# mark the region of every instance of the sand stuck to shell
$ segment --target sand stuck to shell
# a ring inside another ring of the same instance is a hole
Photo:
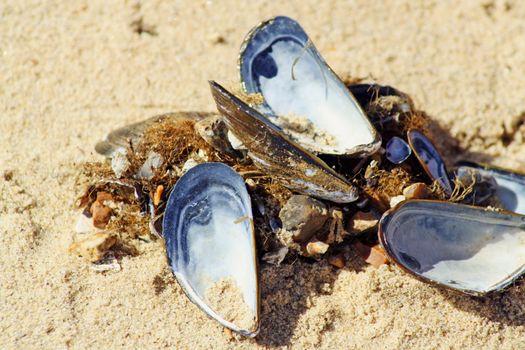
[[[229,278],[225,278],[218,281],[206,290],[206,299],[213,310],[225,319],[242,329],[251,330],[255,328],[256,322],[254,314],[244,299],[242,292],[233,279]]]

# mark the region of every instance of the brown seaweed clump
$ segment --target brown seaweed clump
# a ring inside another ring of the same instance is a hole
[[[138,125],[142,130],[139,139],[131,139],[124,127],[119,133],[129,136],[129,141],[119,143],[127,145],[116,150],[125,154],[126,167],[122,173],[118,174],[111,159],[101,162],[82,163],[77,184],[86,188],[76,204],[83,212],[82,216],[93,221],[97,219],[91,208],[98,207],[97,197],[106,192],[111,199],[111,215],[107,221],[92,228],[111,234],[122,244],[132,246],[135,239],[150,240],[161,234],[161,224],[166,201],[172,188],[182,174],[191,167],[203,162],[221,162],[229,165],[245,178],[251,196],[253,200],[255,228],[259,243],[263,251],[269,251],[278,246],[272,235],[280,226],[278,215],[281,207],[291,195],[291,191],[276,182],[270,177],[262,173],[247,159],[240,152],[238,158],[229,153],[216,149],[197,132],[196,125],[203,118],[197,118],[192,114],[177,114],[162,118],[157,117],[144,122],[148,126]],[[144,171],[144,165],[151,157],[153,153],[160,161]],[[203,117],[209,117],[214,115],[203,113]],[[137,123],[132,128],[137,128]]]
[[[359,159],[321,157],[331,169],[345,177],[358,189],[358,201],[346,205],[311,199],[313,204],[285,186],[275,174],[266,172],[254,164],[242,146],[233,148],[227,126],[219,114],[177,112],[156,117],[116,130],[108,135],[107,139],[97,145],[97,151],[109,157],[106,161],[82,164],[78,184],[89,185],[76,205],[83,210],[84,217],[94,222],[98,214],[93,212],[93,207],[106,215],[101,222],[97,222],[96,228],[117,238],[120,246],[133,246],[136,239],[150,241],[162,234],[162,219],[167,199],[174,185],[183,174],[192,167],[203,162],[221,162],[230,166],[244,178],[251,197],[258,250],[264,261],[277,264],[283,261],[293,261],[297,255],[318,259],[325,258],[335,266],[344,266],[344,258],[341,252],[348,243],[360,235],[371,248],[377,244],[377,237],[365,234],[373,232],[381,215],[387,210],[406,199],[422,198],[461,201],[472,191],[473,183],[456,183],[452,195],[447,195],[437,183],[432,183],[413,155],[400,165],[386,160],[384,147],[371,156]],[[428,115],[416,110],[409,96],[390,87],[359,84],[350,86],[359,102],[385,141],[395,136],[406,139],[406,131],[416,128],[432,139],[428,123]],[[265,101],[258,95],[242,95],[241,98],[251,104],[260,104]],[[95,204],[100,193],[107,193],[111,200],[103,205]],[[309,132],[308,128],[296,128],[292,137],[300,140],[302,132]]]

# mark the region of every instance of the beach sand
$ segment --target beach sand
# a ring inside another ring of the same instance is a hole
[[[207,81],[211,79],[234,86],[238,82],[237,57],[243,36],[260,21],[279,14],[295,18],[302,24],[325,59],[340,76],[391,85],[411,95],[418,109],[428,112],[439,149],[444,152],[450,164],[461,157],[525,171],[525,3],[518,1],[294,1],[283,4],[266,1],[56,1],[4,0],[0,9],[0,349],[38,348],[175,348],[179,349],[264,348],[405,348],[454,348],[525,349],[525,283],[519,282],[505,293],[479,299],[440,290],[416,280],[392,266],[371,267],[353,258],[344,269],[301,261],[279,267],[261,266],[262,311],[261,333],[253,340],[232,338],[188,300],[168,270],[162,241],[136,243],[140,254],[120,259],[121,271],[95,272],[84,259],[68,254],[78,213],[73,206],[77,195],[78,163],[103,159],[94,152],[94,144],[114,128],[161,113],[180,110],[215,111]]]

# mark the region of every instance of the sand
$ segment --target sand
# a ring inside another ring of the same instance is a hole
[[[74,237],[77,163],[101,159],[93,151],[95,143],[113,128],[161,113],[180,110],[215,110],[206,80],[212,79],[229,84],[237,82],[236,59],[242,37],[256,22],[277,14],[288,14],[301,22],[320,51],[338,74],[394,86],[412,96],[416,105],[432,118],[438,146],[451,162],[460,157],[525,170],[525,3],[517,1],[358,1],[323,2],[317,1],[270,2],[206,1],[159,1],[53,1],[5,0],[0,8],[0,349],[31,348],[175,348],[179,349],[222,348],[458,348],[520,349],[525,347],[525,283],[519,282],[506,293],[480,299],[442,291],[417,281],[393,267],[372,268],[355,257],[340,271],[326,264],[310,264],[300,261],[278,267],[261,266],[262,313],[260,334],[253,340],[232,339],[188,301],[168,270],[161,242],[136,242],[140,254],[120,258],[121,271],[95,272],[84,259],[66,253]]]

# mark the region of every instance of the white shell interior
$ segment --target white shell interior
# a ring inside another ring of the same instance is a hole
[[[178,182],[173,191],[184,199],[174,198],[173,215],[164,221],[164,236],[175,235],[175,241],[167,238],[167,249],[174,249],[169,253],[173,272],[189,297],[208,313],[225,325],[235,330],[239,328],[227,321],[206,303],[206,292],[213,284],[223,279],[233,280],[242,293],[244,301],[256,318],[258,310],[258,300],[255,246],[253,234],[252,214],[250,200],[242,178],[226,166],[216,163],[200,164],[192,169]],[[231,178],[212,168],[202,172],[202,166],[215,164],[229,169],[237,177]],[[253,332],[257,326],[255,319],[253,329],[243,331]],[[169,207],[172,200],[170,195]],[[173,225],[168,222],[174,220]]]
[[[302,45],[292,40],[281,40],[273,43],[268,54],[275,61],[277,68],[277,74],[270,78],[259,76],[260,91],[268,104],[276,115],[281,116],[293,115],[307,118],[314,124],[315,128],[333,137],[335,141],[333,145],[321,145],[314,143],[312,139],[306,137],[296,140],[311,149],[327,153],[343,153],[358,146],[372,144],[375,140],[374,132],[366,116],[358,104],[351,96],[347,89],[333,73],[308,50]],[[279,125],[279,117],[271,120]]]
[[[481,209],[441,202],[432,202],[412,201],[402,205],[394,214],[390,214],[386,224],[383,228],[387,248],[401,264],[415,273],[449,287],[469,292],[482,293],[497,289],[509,283],[525,270],[525,232],[523,228],[524,218],[517,216],[485,211]]]
[[[208,188],[206,198],[194,202],[194,206],[184,209],[181,214],[181,220],[193,215],[198,211],[198,216],[193,217],[187,225],[187,245],[189,256],[188,264],[180,264],[180,272],[191,285],[196,294],[203,299],[209,285],[229,277],[234,279],[244,295],[245,302],[249,305],[255,316],[256,304],[256,277],[253,250],[253,242],[247,233],[251,231],[251,215],[248,217],[246,212],[239,208],[239,202],[234,200],[234,196],[225,194],[230,190],[220,187]],[[200,217],[210,217],[208,222],[199,222]]]

